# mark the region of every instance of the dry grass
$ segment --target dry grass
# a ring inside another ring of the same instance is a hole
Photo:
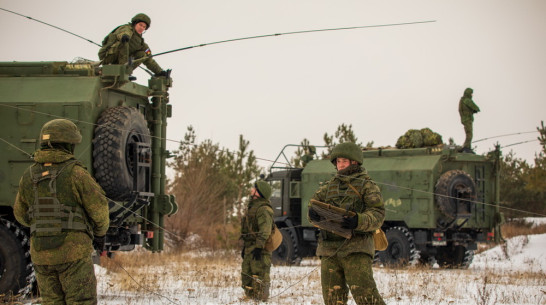
[[[116,304],[148,304],[155,300],[164,304],[253,304],[241,299],[243,294],[240,285],[240,266],[241,260],[236,251],[217,252],[141,253],[122,254],[112,259],[105,259],[103,265],[106,269],[106,275],[99,278],[99,293],[101,297],[101,304],[112,301]],[[538,270],[530,272],[508,272],[490,269],[478,270],[452,270],[418,267],[405,269],[374,268],[375,278],[379,289],[388,304],[545,304],[546,278],[544,270]],[[271,299],[269,304],[322,304],[319,264],[318,259],[304,260],[305,266],[273,267],[271,272],[272,282]]]
[[[546,233],[546,224],[533,225],[532,223],[527,222],[523,220],[517,221],[511,221],[504,224],[501,228],[502,233],[504,238],[510,238],[515,236],[526,235],[530,235],[541,234]]]

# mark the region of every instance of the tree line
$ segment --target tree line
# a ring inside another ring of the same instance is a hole
[[[232,152],[209,139],[196,143],[196,132],[193,127],[189,126],[169,165],[174,171],[174,176],[168,183],[168,192],[175,195],[179,206],[179,212],[166,220],[166,229],[173,234],[166,235],[175,248],[199,247],[204,246],[214,249],[236,248],[238,244],[240,224],[250,189],[259,176],[266,174],[266,169],[259,166],[254,151],[250,149],[250,143],[240,134],[238,151]],[[543,121],[537,129],[542,151],[536,154],[533,165],[517,157],[513,151],[501,157],[501,174],[500,189],[501,206],[509,208],[501,210],[507,218],[546,215],[546,131]],[[303,139],[291,159],[293,167],[302,167],[313,158],[325,158],[329,155],[330,149],[337,144],[350,141],[364,148],[373,146],[373,142],[362,143],[352,129],[352,125],[342,124],[331,134],[325,133],[323,137],[325,149],[318,155],[315,147],[310,145],[309,140]],[[454,144],[451,138],[449,144]]]

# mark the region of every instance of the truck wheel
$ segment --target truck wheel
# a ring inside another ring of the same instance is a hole
[[[139,142],[142,143],[151,143],[150,134],[145,118],[136,108],[120,106],[105,109],[101,114],[97,122],[97,126],[94,131],[93,148],[93,160],[94,176],[106,193],[107,197],[116,200],[126,200],[130,194],[134,189],[133,184],[133,178],[134,176],[132,163],[136,157],[130,148],[130,144]],[[141,175],[144,173],[136,173]]]
[[[416,265],[419,261],[419,253],[416,249],[413,236],[406,227],[392,227],[386,231],[386,235],[388,242],[388,246],[386,250],[378,252],[379,259],[384,266],[393,267],[400,267],[408,265]]]
[[[465,269],[469,267],[473,260],[474,254],[474,250],[467,250],[463,245],[458,245],[456,246],[441,247],[438,252],[436,259],[440,267],[444,268]]]
[[[462,213],[469,214],[472,212],[470,208],[467,204],[461,205],[459,200],[475,200],[476,196],[476,187],[472,178],[465,172],[461,170],[452,170],[447,172],[446,172],[439,178],[435,188],[435,200],[441,213],[443,214],[451,221],[455,219],[457,215]]]
[[[5,294],[9,301],[10,294],[15,295],[26,295],[30,293],[35,282],[33,265],[30,260],[30,249],[29,240],[26,233],[18,226],[12,222],[2,219],[0,221],[0,252],[0,295]]]
[[[283,238],[281,245],[272,253],[272,263],[275,265],[292,265],[297,263],[297,250],[298,250],[296,237],[292,235],[294,234],[287,228],[279,228]]]

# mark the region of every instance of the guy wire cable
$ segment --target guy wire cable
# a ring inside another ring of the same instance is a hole
[[[2,106],[28,111],[35,113],[53,117],[58,118],[63,118],[78,122],[95,126],[98,126],[98,124],[79,120],[74,120],[70,118],[66,118],[62,116],[45,113],[38,111],[29,109],[21,108],[14,106],[4,104],[0,104]],[[431,193],[431,192],[399,186],[386,183],[380,182],[373,180],[378,184],[390,186],[403,189],[415,191],[423,193]],[[541,216],[546,217],[546,215],[530,212],[523,210],[505,207],[499,206],[499,208],[504,209],[522,212]],[[468,201],[479,204],[496,206],[494,204],[482,203],[482,202],[466,200]],[[269,162],[273,162],[272,160],[261,158],[255,157],[257,159]],[[7,143],[11,146],[17,146],[9,142],[4,139],[1,139],[2,141]],[[171,140],[166,138],[167,142],[168,141],[179,143],[181,141]],[[449,197],[451,196],[436,194],[437,195],[445,197]],[[521,143],[514,143],[507,146],[512,146]],[[31,157],[31,154],[24,152],[27,156]],[[530,142],[529,141],[521,142],[522,143]],[[538,140],[529,140],[532,141],[539,141]],[[159,136],[154,138],[160,138]],[[192,145],[198,145],[197,143]]]
[[[4,106],[32,112],[58,118],[66,118],[62,116],[45,113],[37,111],[4,104],[0,104],[0,106]],[[511,208],[499,206],[499,208],[504,209],[518,211],[537,215],[546,217],[546,215],[539,214],[522,210]],[[409,190],[414,190],[414,189],[403,187],[386,183],[379,182],[374,180],[377,184],[381,184]],[[78,122],[95,126],[98,126],[98,124],[79,120],[75,120],[68,118],[67,119]],[[256,157],[257,160],[261,160],[269,162],[273,162],[272,160],[261,158]],[[9,145],[17,147],[17,146],[9,142],[4,139],[0,139],[3,141],[9,144]],[[180,141],[165,139],[168,141],[179,143]],[[429,192],[415,189],[418,192],[427,193],[431,193]],[[478,202],[473,202],[475,203],[487,205],[492,205],[490,204]],[[516,143],[508,145],[511,146],[522,143]],[[437,195],[446,197],[450,197],[449,196],[437,194]],[[31,154],[25,152],[25,154],[31,157]],[[533,141],[539,141],[537,140],[530,140]],[[154,137],[151,134],[150,137]],[[192,145],[198,145],[197,143]],[[283,163],[278,161],[277,161],[279,163]],[[158,138],[160,137],[155,137]],[[525,141],[528,142],[530,141]],[[521,142],[524,143],[526,142]],[[508,146],[503,146],[506,147]]]
[[[19,107],[2,104],[0,106],[5,106],[15,108],[32,112],[46,115],[58,118],[65,118],[62,116],[54,115],[28,109],[20,108]],[[403,189],[415,191],[423,193],[430,193],[430,192],[394,185],[373,180],[378,184],[390,186]],[[546,217],[546,215],[536,213],[518,209],[500,206],[498,207],[501,209],[512,210],[526,213]],[[91,125],[98,126],[98,124],[82,121],[76,120],[72,120],[79,122]],[[470,201],[477,204],[489,205],[496,206],[493,204],[491,204],[474,201]],[[273,162],[272,160],[256,157],[257,160],[261,160],[269,162]],[[1,139],[2,141],[7,143],[11,146],[17,146],[9,142],[4,139]],[[179,143],[181,142],[173,140],[166,139],[166,140]],[[507,145],[512,146],[517,144],[526,143],[525,142],[518,143]],[[31,153],[23,152],[30,157],[31,157]],[[437,194],[437,195],[445,197],[449,197],[449,196]],[[533,141],[539,141],[537,140],[530,140]],[[192,145],[198,145],[197,143]],[[279,163],[283,163],[281,162],[277,161]]]
[[[94,126],[100,126],[100,124],[84,121],[66,117],[59,115],[51,114],[30,109],[23,107],[14,106],[0,103],[0,106],[18,109],[16,110],[26,111],[51,117],[56,118],[66,119],[71,121]],[[150,138],[154,138],[160,140],[166,139],[166,141],[179,144],[184,141],[175,140],[167,138],[163,138],[158,136],[136,133],[136,134],[149,136]],[[0,139],[9,145],[15,147],[22,152],[30,157],[32,156],[31,154],[22,150],[15,145],[3,139]],[[121,128],[117,128],[108,126],[105,127],[121,131],[133,131],[131,130],[125,130]],[[256,157],[256,159],[273,163],[272,160]],[[195,146],[199,144],[196,143],[183,143],[187,145],[191,145]],[[278,161],[276,162],[282,164],[289,165],[290,164]],[[230,152],[229,150],[219,150],[221,151]]]
[[[496,136],[488,137],[480,139],[471,142],[474,143],[475,143],[491,139],[497,138],[510,136],[524,134],[534,133],[538,132],[536,129],[535,131],[517,132],[518,133],[505,134]]]

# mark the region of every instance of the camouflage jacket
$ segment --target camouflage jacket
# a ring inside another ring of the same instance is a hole
[[[246,213],[242,220],[241,227],[241,237],[244,241],[245,249],[246,254],[251,252],[255,248],[264,248],[266,240],[268,239],[271,234],[273,223],[273,211],[269,201],[263,198],[258,198],[250,201],[247,212]]]
[[[136,32],[133,25],[130,23],[118,27],[105,37],[102,44],[103,45],[99,51],[99,59],[104,59],[109,51],[113,52],[122,46],[121,40],[124,35],[131,37],[128,42],[129,46],[129,55],[134,57],[136,59],[151,55],[151,51],[148,45],[144,41],[142,35]],[[159,65],[152,57],[144,61],[144,63],[153,73],[159,73],[163,70]],[[117,62],[117,64],[124,64],[127,62]],[[137,67],[139,65],[133,65],[133,69]]]
[[[473,121],[473,114],[478,112],[480,111],[479,107],[475,104],[471,97],[465,96],[464,96],[460,99],[459,106],[459,112],[461,119],[461,123],[464,123],[468,121]]]
[[[86,222],[89,228],[86,232],[79,230],[63,230],[64,242],[58,247],[39,251],[37,231],[31,235],[31,258],[34,264],[41,265],[56,265],[81,259],[91,254],[93,250],[92,241],[93,235],[98,236],[105,235],[109,225],[109,213],[107,200],[102,189],[81,164],[76,162],[70,174],[60,177],[56,180],[56,196],[60,203],[66,204],[68,199],[77,201],[70,204],[80,206],[84,212]],[[20,180],[18,192],[14,206],[14,214],[16,218],[22,225],[30,227],[35,223],[29,212],[35,201],[35,194],[31,172],[35,175],[36,167],[40,168],[49,163],[56,166],[75,160],[73,155],[62,150],[50,149],[36,151],[34,158],[36,163],[27,169]]]
[[[319,256],[331,256],[335,254],[342,257],[352,253],[361,252],[367,253],[373,257],[375,253],[375,249],[372,234],[372,232],[381,227],[384,220],[385,214],[384,204],[382,198],[379,187],[373,182],[364,169],[347,175],[340,175],[339,173],[323,186],[314,194],[313,199],[347,209],[351,210],[358,214],[358,224],[351,239],[347,239],[329,232],[321,231],[318,247],[316,253]],[[350,184],[359,191],[359,195],[348,185]]]

